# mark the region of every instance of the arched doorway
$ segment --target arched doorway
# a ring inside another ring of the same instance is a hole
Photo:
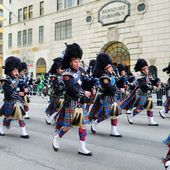
[[[153,65],[149,66],[149,71],[154,78],[158,77],[157,76],[157,67]]]
[[[39,75],[47,73],[46,72],[46,63],[44,59],[42,58],[38,59],[38,60],[36,64],[36,75]]]
[[[130,54],[128,49],[123,43],[119,42],[110,42],[105,45],[104,46],[101,50],[101,52],[102,52],[106,53],[112,57],[112,62],[115,63],[122,64],[126,66],[128,71],[130,71]]]

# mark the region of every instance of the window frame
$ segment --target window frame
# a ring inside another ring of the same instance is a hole
[[[12,33],[8,33],[8,48],[12,48]]]
[[[43,26],[39,26],[39,44],[43,44],[44,42],[44,26],[42,25]]]
[[[58,40],[68,39],[72,37],[72,19],[67,19],[69,20],[65,20],[60,22],[56,22],[55,25],[55,38],[56,42]]]
[[[39,13],[41,17],[42,16],[44,15],[44,1],[41,1],[40,4],[40,8],[39,11],[40,9]]]

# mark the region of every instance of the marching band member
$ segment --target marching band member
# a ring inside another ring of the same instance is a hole
[[[62,94],[63,96],[64,89],[64,85],[62,79],[62,71],[63,73],[62,66],[62,58],[57,58],[53,60],[55,61],[54,62],[49,72],[50,74],[50,95],[50,102],[46,110],[46,115],[45,119],[47,124],[51,124],[52,123],[52,119],[57,115],[54,115],[52,114],[56,114],[58,109],[59,109],[61,100],[60,101]]]
[[[164,103],[164,108],[160,111],[159,112],[160,116],[164,119],[165,119],[165,113],[168,113],[170,109],[170,78],[169,76],[167,83],[165,84],[166,96],[166,101]],[[170,61],[168,67],[164,68],[163,71],[170,75]]]
[[[115,78],[113,75],[113,70],[111,57],[104,53],[100,53],[97,57],[96,64],[94,68],[94,77],[95,77],[99,78],[101,89],[100,87],[100,92],[98,93],[96,97],[93,105],[89,113],[89,118],[92,122],[91,129],[92,133],[96,133],[96,128],[99,123],[109,118],[111,119],[111,129],[110,136],[118,137],[122,137],[122,136],[117,130],[117,125],[118,121],[117,117],[120,113],[120,110],[116,102],[115,96],[116,92],[116,87],[115,82],[116,84]]]
[[[27,65],[24,61],[23,63],[22,61],[21,66],[19,69],[19,85],[18,85],[20,89],[21,92],[24,92],[24,96],[21,97],[23,102],[24,108],[25,113],[26,113],[24,117],[26,118],[24,119],[30,119],[29,114],[29,108],[30,98],[29,100],[27,93],[28,95],[29,90],[28,89],[28,85],[26,81],[26,77],[25,77],[27,70]]]
[[[153,118],[153,113],[152,109],[153,107],[153,103],[150,92],[155,88],[153,87],[158,87],[159,85],[160,80],[158,79],[153,80],[150,76],[149,78],[149,71],[147,62],[143,59],[138,59],[134,69],[135,69],[136,72],[139,71],[141,72],[141,74],[138,78],[137,76],[137,90],[136,88],[137,96],[135,105],[136,107],[132,109],[132,113],[127,115],[128,121],[131,124],[133,124],[133,118],[143,110],[146,108],[147,110],[148,121],[148,125],[153,126],[158,126],[158,123],[155,122]]]
[[[168,151],[165,159],[163,159],[164,167],[165,165],[166,170],[170,170],[170,133],[167,138],[164,140],[164,145],[165,143],[168,147]]]
[[[3,125],[0,129],[0,135],[3,136],[5,135],[5,130],[9,129],[11,124],[11,121],[14,120],[18,120],[20,128],[21,128],[21,137],[24,138],[29,138],[29,136],[26,131],[26,125],[25,127],[24,117],[23,117],[25,114],[23,107],[24,106],[20,103],[22,102],[21,95],[22,97],[24,96],[24,92],[21,92],[19,86],[18,88],[19,83],[19,79],[18,78],[19,74],[18,71],[21,66],[21,62],[19,58],[11,56],[12,57],[8,57],[5,62],[5,66],[4,71],[7,76],[2,86],[4,91],[4,103],[0,110],[0,113],[5,116],[4,120],[3,121]]]
[[[63,68],[67,70],[63,73],[63,80],[65,87],[65,93],[64,102],[63,106],[59,112],[59,115],[56,121],[57,134],[55,135],[53,140],[53,144],[52,144],[55,151],[58,151],[59,147],[59,143],[64,134],[68,132],[72,127],[77,126],[79,127],[79,135],[80,141],[79,152],[77,153],[88,156],[92,156],[92,154],[86,147],[86,129],[85,124],[89,123],[87,114],[84,110],[83,106],[80,101],[81,98],[86,97],[90,97],[91,93],[91,92],[83,90],[82,87],[82,77],[79,69],[80,67],[80,61],[82,57],[83,52],[79,45],[75,43],[68,45],[67,46],[63,60]]]

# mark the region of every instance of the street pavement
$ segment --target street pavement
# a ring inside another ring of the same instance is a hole
[[[127,121],[127,118],[125,114],[119,116],[118,131],[124,136],[121,138],[109,137],[110,129],[110,121],[107,120],[98,125],[96,135],[91,134],[90,125],[87,128],[88,135],[87,138],[87,148],[93,153],[93,157],[88,157],[77,154],[79,141],[78,132],[76,128],[69,131],[61,140],[60,148],[58,152],[54,152],[52,145],[52,141],[54,134],[54,129],[51,125],[47,125],[44,120],[45,114],[44,112],[47,105],[47,100],[39,96],[32,96],[30,106],[30,115],[31,119],[26,121],[27,130],[30,136],[30,139],[24,139],[20,138],[20,130],[17,122],[12,122],[12,127],[7,131],[6,136],[0,136],[0,170],[164,170],[162,162],[162,156],[164,158],[168,149],[166,145],[162,144],[162,140],[165,139],[169,132],[170,126],[170,113],[165,120],[160,118],[158,111],[162,108],[157,106],[154,108],[155,116],[155,120],[161,125],[157,127],[152,127],[147,125],[147,121],[146,112],[142,112],[134,118],[134,124],[130,125]],[[1,93],[0,98],[0,107],[3,103],[3,96]],[[2,117],[0,117],[0,122],[2,126]]]

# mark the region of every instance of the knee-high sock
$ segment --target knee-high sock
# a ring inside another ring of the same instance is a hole
[[[63,127],[61,127],[59,131],[59,137],[62,138],[69,130],[70,129],[66,129]]]
[[[147,110],[147,116],[149,117],[153,117],[153,111],[149,110]]]
[[[111,119],[111,125],[113,126],[117,126],[118,120],[117,118],[113,118],[115,119]]]
[[[79,128],[79,137],[81,141],[85,141],[86,139],[86,134],[87,136],[86,129]]]
[[[5,117],[3,121],[3,126],[9,127],[12,120],[13,119],[8,119]]]
[[[25,127],[25,123],[24,120],[18,120],[19,126],[21,127]]]

